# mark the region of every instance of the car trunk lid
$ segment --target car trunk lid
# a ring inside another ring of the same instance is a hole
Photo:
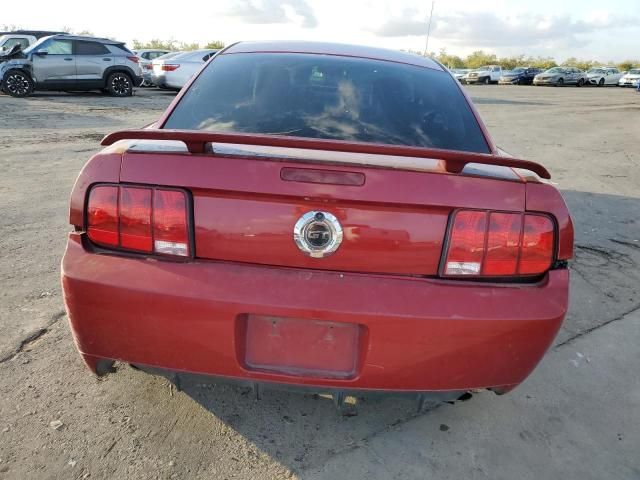
[[[523,211],[525,207],[525,184],[510,168],[482,165],[467,165],[469,173],[453,174],[448,172],[443,161],[433,159],[351,152],[334,152],[240,145],[214,145],[209,153],[189,154],[182,145],[151,146],[140,142],[123,154],[120,182],[150,184],[185,188],[192,193],[196,258],[322,270],[409,275],[437,275],[450,213],[459,208]],[[307,212],[322,212],[335,216],[343,231],[342,243],[332,255],[321,258],[313,258],[302,252],[294,240],[294,226]]]

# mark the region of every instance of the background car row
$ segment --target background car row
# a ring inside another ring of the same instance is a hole
[[[495,83],[503,85],[518,85],[555,86],[574,85],[580,87],[587,85],[599,86],[616,85],[623,87],[637,87],[640,79],[640,68],[632,69],[627,72],[621,72],[618,68],[608,66],[592,68],[585,72],[575,67],[568,66],[554,67],[544,71],[534,67],[518,67],[508,71],[503,71],[499,65],[487,65],[474,70],[466,69],[452,69],[451,71],[455,78],[464,84],[484,84]]]

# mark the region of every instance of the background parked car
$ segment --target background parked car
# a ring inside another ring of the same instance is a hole
[[[21,97],[29,95],[33,90],[47,90],[78,91],[101,90],[114,96],[128,96],[132,94],[134,86],[138,86],[143,80],[137,57],[121,42],[107,39],[67,35],[45,36],[22,53],[21,58],[12,58],[0,64],[0,83],[2,90],[12,96]]]
[[[150,76],[151,84],[160,88],[167,88],[165,84],[165,75],[168,70],[164,70],[164,63],[169,60],[188,52],[179,51],[177,52],[171,52],[157,58],[151,62]],[[167,66],[168,69],[173,67]],[[143,75],[145,73],[143,69]]]
[[[219,50],[207,49],[201,49],[182,53],[171,58],[153,62],[153,75],[155,75],[154,83],[158,86],[171,89],[180,90],[212,55],[213,56]]]
[[[535,76],[543,71],[539,68],[529,67],[517,67],[510,71],[505,71],[499,81],[499,84],[504,84],[531,85]]]
[[[462,78],[463,83],[469,84],[482,83],[480,84],[498,83],[502,75],[502,70],[501,66],[495,65],[489,65],[473,70],[467,74]]]
[[[143,87],[152,86],[151,79],[152,61],[168,53],[172,53],[170,51],[161,49],[140,49],[132,51],[138,56],[143,76],[143,81],[141,85]]]
[[[597,67],[589,70],[587,74],[589,84],[594,85],[600,86],[611,85],[617,85],[623,75],[616,67]]]
[[[24,50],[33,44],[37,42],[37,40],[45,36],[57,34],[63,32],[34,31],[25,30],[20,30],[12,32],[4,32],[0,33],[0,52],[8,52],[14,45],[18,44]]]
[[[453,76],[459,81],[461,81],[463,77],[471,71],[471,69],[452,69],[450,70]]]
[[[580,87],[586,84],[588,80],[586,73],[575,67],[554,67],[535,76],[532,84],[537,86],[544,85],[560,86],[567,85],[575,85]]]
[[[638,87],[640,80],[640,68],[629,69],[629,72],[622,76],[617,84],[622,87]]]

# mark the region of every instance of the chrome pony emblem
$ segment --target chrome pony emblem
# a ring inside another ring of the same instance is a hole
[[[343,230],[337,218],[329,212],[311,211],[304,214],[297,222],[294,227],[294,240],[299,249],[304,253],[314,258],[322,258],[330,255],[336,251],[342,241],[343,235]]]

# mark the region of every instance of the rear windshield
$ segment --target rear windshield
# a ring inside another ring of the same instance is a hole
[[[466,100],[452,77],[447,73],[426,68],[382,61],[327,55],[280,53],[245,53],[220,55],[211,62],[186,93],[165,124],[164,128],[281,135],[326,139],[427,147],[485,153],[489,152],[488,145]]]

